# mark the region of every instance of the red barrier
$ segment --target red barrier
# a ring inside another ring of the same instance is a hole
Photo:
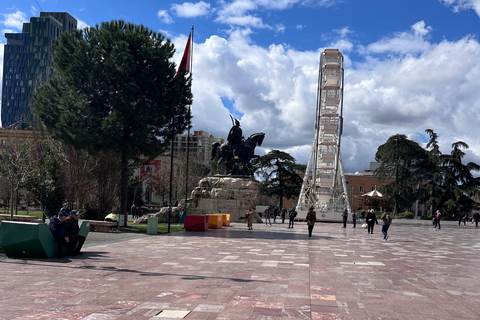
[[[188,231],[206,231],[208,230],[209,222],[209,217],[205,215],[187,215],[185,218],[185,230]]]

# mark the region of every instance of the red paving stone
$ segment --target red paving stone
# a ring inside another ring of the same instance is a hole
[[[371,236],[362,228],[341,228],[340,224],[316,223],[312,239],[308,237],[305,223],[297,223],[294,229],[288,229],[286,224],[256,224],[253,231],[247,231],[245,225],[233,223],[231,227],[205,232],[183,232],[161,236],[144,236],[118,241],[99,243],[87,240],[83,255],[78,257],[45,260],[0,258],[0,320],[45,319],[100,320],[135,319],[226,319],[421,319],[480,319],[480,278],[478,272],[480,257],[479,230],[471,225],[459,227],[455,222],[442,222],[442,230],[434,230],[429,221],[407,220],[394,220],[389,232],[389,241],[383,242],[379,226]]]

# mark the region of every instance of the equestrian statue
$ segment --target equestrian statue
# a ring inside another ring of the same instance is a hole
[[[227,142],[221,144],[218,142],[213,143],[212,146],[211,161],[217,173],[221,173],[231,175],[253,175],[253,167],[260,157],[260,156],[254,154],[255,148],[262,145],[265,135],[264,133],[255,133],[253,134],[245,140],[243,134],[239,121],[231,116],[233,125],[228,135]],[[255,161],[250,160],[255,159]]]

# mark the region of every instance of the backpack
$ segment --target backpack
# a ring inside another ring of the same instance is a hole
[[[387,224],[391,224],[392,223],[392,219],[390,215],[391,214],[387,214],[385,218],[385,220]]]

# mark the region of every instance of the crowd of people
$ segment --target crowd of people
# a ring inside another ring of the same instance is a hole
[[[353,228],[356,228],[357,221],[363,221],[362,227],[367,229],[367,234],[373,234],[375,225],[380,224],[373,209],[366,210],[360,213],[353,211],[350,215],[346,207],[341,215],[342,219],[342,229],[347,227],[348,218],[351,217]],[[295,219],[298,216],[296,211],[293,207],[287,211],[284,207],[279,212],[278,207],[268,206],[264,212],[265,225],[272,225],[271,221],[272,215],[274,223],[276,223],[276,216],[279,214],[282,218],[282,223],[284,223],[287,215],[289,219],[289,224],[288,228],[293,228]],[[382,214],[380,218],[382,225],[381,231],[383,235],[383,241],[387,241],[389,238],[388,231],[393,220],[391,213],[386,209]],[[316,214],[313,207],[310,207],[305,218],[307,223],[309,237],[311,237],[315,223],[317,219]],[[248,230],[253,230],[253,224],[255,212],[252,206],[250,207],[245,216],[247,223]],[[442,214],[438,209],[433,215],[433,228],[441,229],[441,224]],[[463,223],[464,227],[470,219],[468,214],[462,214],[458,216],[458,222],[459,226]],[[478,223],[480,220],[480,215],[478,212],[474,212],[471,219],[471,224],[475,223],[475,227],[478,227]]]

